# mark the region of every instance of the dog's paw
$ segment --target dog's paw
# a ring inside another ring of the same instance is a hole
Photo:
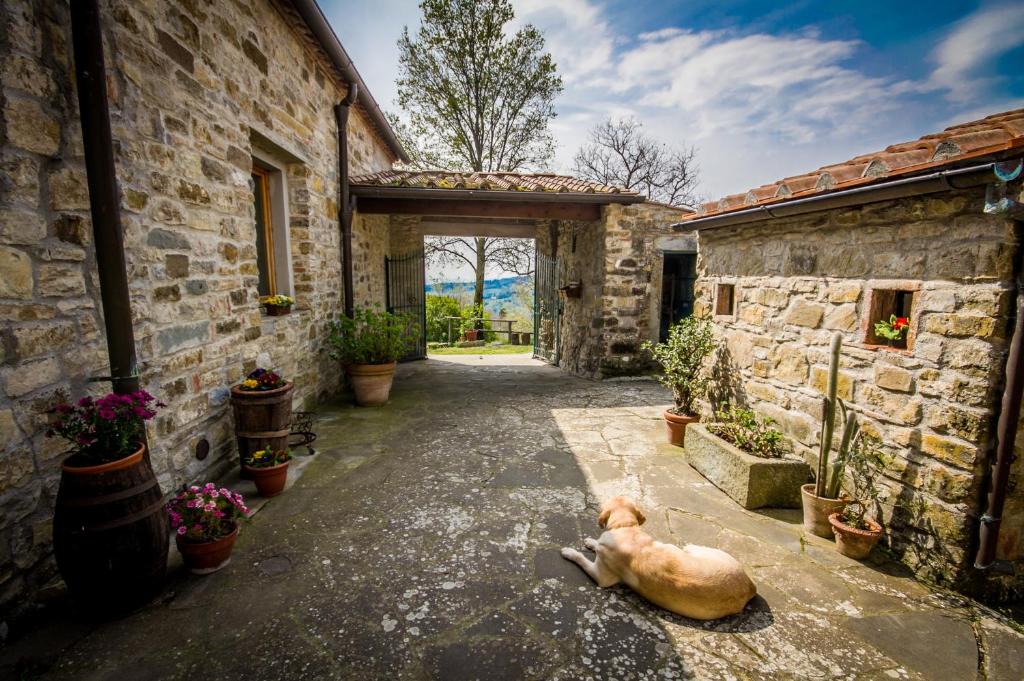
[[[561,556],[567,559],[572,560],[580,553],[575,549],[566,547],[561,549]]]
[[[589,549],[596,552],[598,547],[598,541],[592,538],[586,538],[584,541],[584,545]]]

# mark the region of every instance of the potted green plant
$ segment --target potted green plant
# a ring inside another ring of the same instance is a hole
[[[268,448],[275,451],[287,449],[292,415],[292,399],[294,384],[273,371],[257,367],[239,384],[231,387],[231,397],[239,455],[239,463],[242,467],[243,477],[247,476],[244,467],[246,457],[255,452]]]
[[[273,497],[282,492],[286,484],[289,463],[293,457],[289,449],[278,450],[267,448],[249,454],[244,462],[243,467],[254,482],[261,497]]]
[[[145,449],[145,423],[155,417],[158,408],[165,406],[143,389],[127,394],[111,393],[100,398],[83,397],[75,404],[56,404],[47,436],[64,438],[71,450],[63,462],[54,515],[54,548],[57,565],[72,598],[94,616],[105,617],[141,604],[158,592],[163,582],[167,557],[167,527],[160,511],[163,496]]]
[[[909,317],[898,317],[893,313],[888,320],[882,319],[874,324],[874,329],[875,335],[879,338],[885,339],[890,346],[906,348],[906,336],[910,328],[910,321]]]
[[[829,522],[836,539],[837,548],[842,554],[854,559],[860,560],[868,556],[883,534],[883,528],[877,521],[867,516],[868,506],[875,503],[880,495],[875,483],[875,478],[890,462],[873,439],[862,436],[855,445],[846,463],[848,487],[850,500],[842,510],[830,514]]]
[[[709,381],[704,365],[706,359],[716,348],[711,321],[691,315],[671,326],[666,341],[656,344],[645,342],[642,346],[662,368],[662,373],[658,380],[672,391],[675,406],[662,413],[667,425],[668,439],[672,445],[684,446],[687,425],[699,421],[697,402],[705,395]]]
[[[188,569],[195,574],[208,574],[227,566],[238,533],[239,521],[249,512],[241,495],[224,487],[218,488],[211,482],[201,486],[193,485],[184,490],[166,505],[166,510],[178,549]]]
[[[357,403],[361,406],[381,406],[387,403],[397,362],[406,353],[419,336],[419,325],[407,317],[372,309],[355,310],[352,318],[344,317],[330,324],[326,348],[329,355],[341,363],[350,379]]]
[[[289,314],[294,303],[294,298],[290,296],[278,294],[278,295],[260,297],[260,303],[264,306],[268,316],[283,316]]]
[[[687,462],[695,469],[744,508],[751,509],[766,507],[795,507],[799,505],[799,488],[809,477],[810,471],[806,463],[787,456],[788,448],[782,433],[775,428],[772,420],[758,417],[753,411],[730,406],[716,413],[716,421],[707,425],[691,424],[685,446]]]
[[[823,404],[823,422],[820,436],[819,453],[814,482],[801,487],[804,530],[819,537],[831,538],[833,534],[829,518],[832,514],[842,511],[847,502],[840,494],[847,458],[860,430],[856,414],[847,410],[844,402],[837,397],[840,356],[843,336],[838,332],[833,335],[830,348],[830,361],[826,392]],[[842,431],[837,457],[830,463],[830,456],[838,409]]]

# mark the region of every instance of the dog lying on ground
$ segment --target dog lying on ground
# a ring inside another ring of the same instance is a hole
[[[597,541],[591,538],[585,539],[585,546],[596,553],[595,561],[590,561],[578,549],[562,548],[561,556],[578,564],[599,587],[606,588],[622,582],[649,601],[674,613],[697,620],[712,620],[741,612],[748,601],[756,595],[756,588],[737,560],[721,550],[688,544],[682,548],[656,541],[640,528],[647,518],[631,500],[617,495],[603,505],[598,522],[606,530]]]

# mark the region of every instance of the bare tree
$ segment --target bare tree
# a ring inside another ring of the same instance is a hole
[[[641,123],[632,117],[618,120],[609,119],[590,130],[590,142],[579,149],[574,158],[574,173],[581,178],[638,191],[647,195],[650,199],[673,205],[693,205],[699,200],[696,191],[698,180],[693,147],[674,148],[650,137],[643,132]]]
[[[496,263],[504,271],[527,276],[533,274],[534,252],[534,242],[530,239],[471,237],[435,236],[424,240],[425,254],[430,264],[444,266],[466,264],[474,271],[476,283],[474,293],[474,304],[482,305],[486,267],[488,262]]]

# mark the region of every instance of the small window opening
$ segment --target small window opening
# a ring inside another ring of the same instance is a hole
[[[732,284],[717,284],[715,311],[716,315],[733,315],[735,312],[735,286]]]
[[[886,346],[904,349],[908,349],[911,340],[910,336],[914,314],[913,305],[915,292],[910,290],[886,289],[875,289],[871,291],[869,313],[865,340],[867,344]],[[901,331],[898,338],[891,339],[878,332],[876,325],[882,321],[893,326],[899,326]],[[896,323],[892,324],[895,317]]]

